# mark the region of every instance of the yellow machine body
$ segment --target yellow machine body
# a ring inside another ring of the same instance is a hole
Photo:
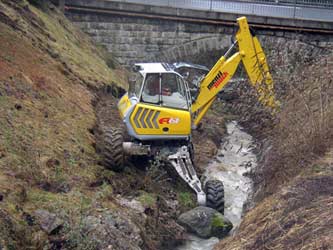
[[[191,117],[189,111],[173,109],[164,107],[140,103],[136,105],[136,106],[132,113],[130,118],[130,122],[134,129],[137,134],[148,135],[177,135],[186,136],[191,133]]]
[[[188,139],[191,133],[191,114],[189,109],[179,109],[167,107],[160,105],[155,105],[142,102],[139,102],[137,98],[130,98],[126,93],[120,100],[118,104],[118,109],[123,120],[127,127],[128,133],[135,138],[142,140],[175,139]]]
[[[128,93],[126,93],[126,94],[122,96],[118,103],[118,109],[120,113],[120,115],[123,119],[124,118],[126,113],[129,109],[131,107],[131,103],[129,97],[128,98]]]

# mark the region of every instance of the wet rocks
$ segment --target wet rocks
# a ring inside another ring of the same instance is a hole
[[[132,222],[128,219],[118,214],[109,212],[104,213],[97,216],[92,215],[85,217],[82,222],[83,228],[83,233],[92,241],[96,243],[96,249],[106,249],[129,250],[141,250],[140,246],[144,243],[140,235],[140,229]]]
[[[46,210],[39,209],[41,210],[37,210],[34,212],[34,216],[37,222],[43,231],[44,231],[49,234],[51,234],[55,233],[63,227],[63,223],[65,223],[55,214],[51,213]]]
[[[194,233],[203,238],[215,237],[222,238],[226,236],[233,226],[231,222],[227,219],[220,213],[213,209],[208,207],[199,206],[191,210],[180,215],[178,219],[179,224],[185,227],[190,232]]]

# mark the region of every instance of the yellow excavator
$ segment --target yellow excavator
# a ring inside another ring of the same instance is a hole
[[[202,119],[220,92],[233,76],[241,61],[242,62],[252,85],[257,91],[259,101],[273,109],[277,108],[277,103],[274,96],[272,79],[263,50],[258,39],[250,29],[246,17],[241,17],[237,19],[239,27],[235,41],[225,55],[218,60],[211,70],[199,65],[180,63],[169,64],[165,63],[143,63],[135,64],[133,68],[133,76],[130,80],[128,92],[121,98],[118,104],[118,108],[126,128],[126,136],[121,129],[112,128],[105,131],[104,136],[103,154],[105,165],[116,172],[123,169],[126,156],[140,155],[151,157],[154,161],[165,162],[171,165],[179,175],[196,193],[199,204],[211,207],[223,213],[224,205],[223,183],[215,180],[208,180],[204,189],[193,166],[193,156],[194,152],[191,140],[191,130],[196,129]],[[238,51],[229,57],[233,49],[238,47]]]

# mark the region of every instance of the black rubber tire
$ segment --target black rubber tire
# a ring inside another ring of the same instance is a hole
[[[206,201],[206,206],[214,209],[223,214],[224,214],[224,186],[222,182],[218,180],[208,180],[205,185]]]
[[[188,145],[188,149],[190,156],[191,159],[193,164],[194,164],[195,160],[194,159],[195,151],[194,150],[194,146],[192,142],[191,141]]]
[[[124,155],[123,146],[124,139],[123,132],[121,129],[115,128],[110,128],[105,131],[104,136],[104,142],[102,154],[103,154],[103,162],[104,166],[111,170],[118,172],[121,172],[124,168],[124,163],[125,159]]]

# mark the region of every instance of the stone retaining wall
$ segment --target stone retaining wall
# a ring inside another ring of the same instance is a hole
[[[104,45],[122,65],[129,66],[136,62],[161,61],[171,62],[176,61],[184,61],[203,64],[210,66],[224,53],[231,44],[232,37],[236,32],[236,26],[228,25],[188,22],[179,21],[154,18],[133,17],[101,13],[70,11],[65,14],[85,32],[89,34],[97,44]],[[317,46],[324,47],[333,45],[333,34],[306,33],[267,29],[261,29],[256,31],[259,36],[272,37],[266,40],[274,43],[275,37],[298,40]],[[282,41],[285,39],[276,39],[276,41]]]

